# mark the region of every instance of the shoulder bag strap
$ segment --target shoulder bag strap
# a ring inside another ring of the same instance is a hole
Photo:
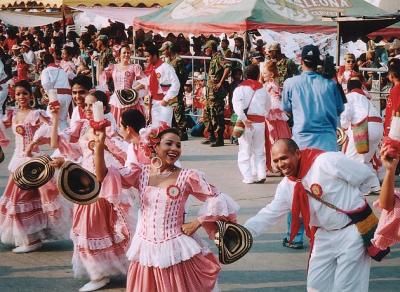
[[[347,213],[343,210],[328,202],[327,202],[320,197],[314,194],[308,190],[306,189],[307,194],[316,200],[320,202],[326,206],[339,212],[342,213],[346,214]]]
[[[246,109],[244,109],[244,112],[247,117],[247,113],[252,102],[254,96],[256,92],[256,90],[254,90],[248,105]]]

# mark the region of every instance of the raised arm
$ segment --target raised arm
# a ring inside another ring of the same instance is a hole
[[[95,132],[95,139],[94,156],[95,172],[97,179],[101,182],[102,182],[107,174],[107,170],[104,157],[105,141],[105,136],[106,138],[105,132],[104,130],[100,131],[100,130]]]
[[[388,156],[388,150],[387,146],[383,146],[381,150],[381,157],[384,168],[385,167],[386,171],[382,186],[381,187],[381,191],[379,197],[379,204],[381,208],[386,210],[390,212],[393,208],[395,203],[394,186],[395,188],[395,173],[397,165],[399,161],[399,153],[396,153],[398,157],[392,158]]]

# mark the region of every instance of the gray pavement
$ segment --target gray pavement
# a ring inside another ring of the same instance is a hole
[[[222,291],[244,291],[248,292],[263,291],[305,291],[308,249],[297,251],[282,247],[282,239],[286,230],[286,218],[282,218],[276,226],[260,237],[256,238],[251,252],[245,257],[236,263],[224,266],[219,279],[219,283]],[[51,291],[76,291],[88,280],[84,279],[74,279],[71,267],[72,245],[70,241],[47,242],[42,249],[31,254],[16,255],[11,252],[11,247],[0,244],[0,292]],[[239,223],[243,222],[272,200],[279,178],[272,178],[262,185],[246,185],[242,183],[236,162],[237,146],[228,144],[226,147],[214,148],[200,144],[199,140],[194,139],[183,143],[183,150],[182,165],[187,168],[195,168],[205,172],[209,181],[215,185],[222,191],[230,195],[240,204]],[[400,246],[395,246],[390,256],[381,263],[372,263],[370,283],[370,291],[400,291]],[[0,166],[0,195],[3,191],[8,177],[7,165],[13,150],[12,146],[5,150],[7,158]],[[111,284],[100,291],[124,291],[125,279],[120,277],[112,280]],[[195,200],[189,214],[194,214],[200,204]],[[369,202],[377,197],[368,197]]]

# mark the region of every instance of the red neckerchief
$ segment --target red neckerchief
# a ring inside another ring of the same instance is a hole
[[[259,82],[256,80],[249,79],[242,81],[238,86],[238,87],[241,86],[247,86],[251,87],[254,91],[259,89],[263,88],[263,85]]]
[[[359,88],[355,88],[351,90],[350,93],[355,92],[360,94],[368,98],[363,90]]]
[[[313,164],[315,160],[320,154],[325,153],[325,151],[311,148],[306,148],[308,149],[300,150],[299,170],[296,177],[288,177],[289,180],[296,182],[294,189],[292,205],[292,218],[290,234],[290,241],[292,241],[296,235],[300,227],[300,214],[302,216],[306,233],[306,235],[313,241],[313,234],[310,229],[310,213],[308,201],[308,196],[304,187],[301,181],[306,175]]]
[[[152,97],[156,96],[158,94],[159,84],[156,72],[155,71],[157,68],[163,64],[163,61],[160,59],[158,59],[157,63],[153,65],[154,64],[149,64],[145,71],[145,73],[148,77],[149,75],[149,90]]]
[[[85,113],[84,108],[82,108],[78,106],[78,111],[80,119],[84,119],[86,118],[86,114]]]
[[[60,67],[60,66],[54,63],[50,63],[47,67],[61,68]]]

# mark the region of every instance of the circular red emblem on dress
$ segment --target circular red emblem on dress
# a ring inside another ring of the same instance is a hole
[[[96,141],[92,140],[88,142],[88,148],[92,151],[94,151],[95,142]]]
[[[172,185],[167,188],[167,193],[168,197],[171,197],[169,198],[174,199],[178,197],[180,193],[180,191],[179,187],[175,185]]]
[[[319,197],[322,196],[323,193],[322,188],[319,184],[312,184],[310,188],[311,192],[315,195]]]
[[[16,125],[16,133],[17,133],[23,136],[25,135],[25,130],[23,126],[22,125],[18,125],[17,127]]]
[[[162,76],[160,75],[162,74],[158,73],[156,75],[158,79]]]

